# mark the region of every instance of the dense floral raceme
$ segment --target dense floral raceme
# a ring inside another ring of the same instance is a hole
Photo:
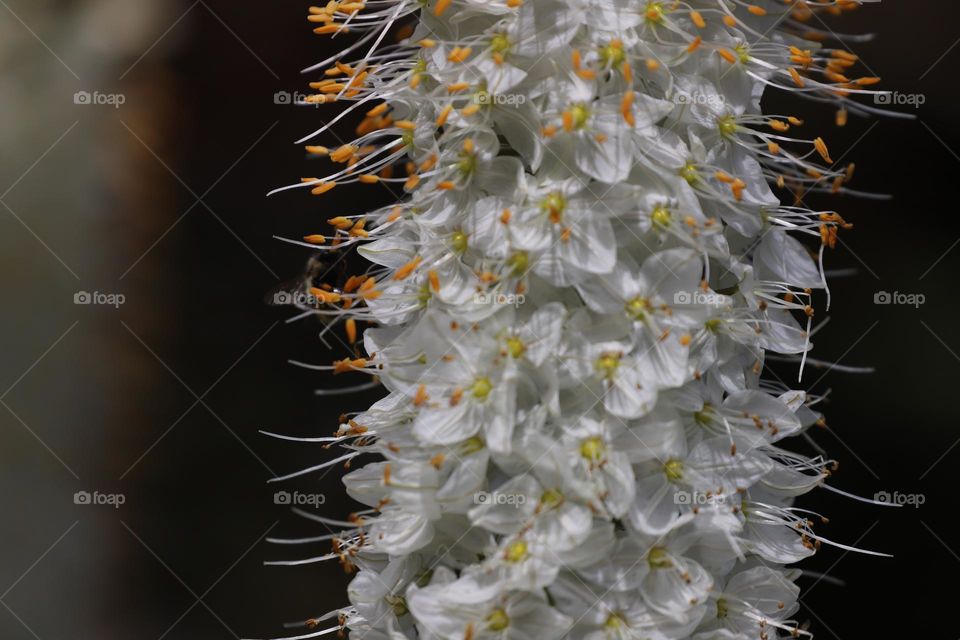
[[[301,473],[347,464],[347,493],[368,508],[343,519],[314,518],[330,526],[333,551],[324,557],[356,572],[343,603],[313,620],[303,638],[345,632],[352,638],[456,640],[644,639],[758,640],[809,634],[796,624],[798,563],[827,541],[813,530],[820,516],[792,506],[796,497],[827,483],[833,462],[792,453],[780,443],[822,421],[813,396],[762,376],[771,357],[804,365],[814,325],[814,304],[828,303],[822,257],[849,225],[836,213],[805,208],[807,192],[851,194],[852,166],[836,166],[823,139],[799,134],[803,123],[788,114],[763,114],[759,101],[767,89],[833,105],[841,127],[849,115],[873,111],[857,94],[872,94],[876,78],[855,76],[856,56],[834,46],[824,20],[859,7],[854,1],[631,0],[335,0],[309,11],[316,32],[345,42],[341,55],[315,66],[310,102],[343,111],[307,139],[312,145],[348,114],[362,115],[354,142],[306,149],[326,169],[297,185],[318,196],[353,183],[393,186],[404,194],[397,203],[372,212],[325,216],[331,226],[297,242],[321,252],[341,253],[353,245],[373,266],[340,282],[313,281],[304,312],[318,316],[353,352],[321,370],[375,377],[387,394],[366,411],[344,416],[334,437],[313,439],[346,450]]]

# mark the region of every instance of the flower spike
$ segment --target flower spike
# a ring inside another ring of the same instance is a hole
[[[760,99],[766,90],[833,105],[837,127],[876,111],[860,98],[875,94],[877,78],[858,74],[858,59],[815,25],[861,6],[855,0],[420,0],[333,1],[310,9],[308,19],[318,36],[354,38],[338,55],[311,68],[311,102],[343,111],[301,142],[320,170],[290,187],[328,198],[362,187],[395,189],[401,200],[367,213],[329,214],[327,228],[291,241],[326,256],[356,248],[371,266],[345,278],[310,277],[303,314],[319,316],[346,350],[335,362],[300,366],[359,380],[346,393],[381,385],[385,395],[366,411],[342,415],[335,434],[297,440],[347,449],[276,482],[344,464],[346,492],[366,508],[341,521],[304,513],[329,532],[280,544],[330,542],[330,552],[280,564],[338,561],[353,577],[343,606],[306,622],[302,639],[336,633],[374,640],[561,640],[748,640],[810,636],[793,618],[799,607],[798,571],[786,568],[828,546],[857,550],[820,535],[826,519],[794,506],[795,497],[829,485],[836,462],[789,452],[782,442],[824,422],[815,396],[762,376],[770,359],[806,364],[820,302],[829,300],[823,258],[852,227],[838,212],[807,209],[804,199],[809,192],[852,195],[853,165],[838,166],[827,135],[809,131],[795,115],[762,112]],[[325,146],[321,135],[351,113],[358,113],[357,139]]]

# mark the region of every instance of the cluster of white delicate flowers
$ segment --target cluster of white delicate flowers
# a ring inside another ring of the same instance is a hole
[[[793,563],[813,554],[820,543],[811,512],[792,507],[795,497],[825,483],[832,462],[790,453],[779,442],[819,422],[815,397],[761,377],[767,351],[800,362],[809,349],[815,290],[826,290],[821,257],[847,225],[837,213],[804,208],[806,192],[847,193],[853,166],[836,168],[824,141],[794,136],[802,123],[792,116],[763,114],[759,99],[769,86],[837,106],[839,122],[870,109],[850,99],[878,79],[847,77],[856,56],[826,45],[820,16],[854,9],[856,1],[770,0],[376,0],[330,3],[309,12],[319,34],[359,34],[337,59],[321,62],[310,102],[350,105],[311,139],[352,113],[364,114],[355,141],[333,148],[307,146],[312,156],[341,166],[299,185],[319,195],[348,183],[403,185],[401,202],[372,212],[332,217],[333,231],[306,236],[302,243],[323,252],[357,248],[374,266],[340,283],[313,283],[310,313],[327,317],[360,350],[324,369],[374,375],[389,393],[365,412],[344,417],[334,437],[317,439],[348,451],[305,472],[358,459],[344,479],[349,495],[370,508],[342,521],[317,518],[338,530],[329,555],[355,571],[347,603],[323,617],[335,624],[297,637],[308,638],[347,629],[351,637],[375,640],[762,639],[804,634],[790,618],[798,609]],[[782,205],[776,187],[794,204]]]

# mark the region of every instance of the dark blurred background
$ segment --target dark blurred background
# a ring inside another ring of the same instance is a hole
[[[265,537],[305,537],[326,531],[275,503],[269,479],[331,457],[321,447],[273,441],[256,433],[261,429],[297,435],[328,435],[341,411],[364,408],[376,396],[316,397],[312,390],[331,385],[325,376],[293,367],[286,360],[329,361],[312,321],[285,324],[291,314],[263,304],[264,293],[300,272],[309,253],[273,239],[318,232],[327,218],[389,201],[385,189],[342,188],[320,200],[299,191],[265,199],[265,191],[314,173],[295,141],[333,116],[337,108],[297,108],[274,96],[306,88],[299,70],[329,54],[329,41],[311,35],[304,2],[255,3],[220,0],[0,0],[0,243],[3,353],[0,395],[0,639],[207,639],[288,635],[281,625],[324,613],[345,603],[345,577],[337,564],[265,568],[263,561],[319,555],[330,549],[325,543],[301,548],[269,545]],[[889,1],[830,24],[838,33],[874,31],[876,41],[846,43],[889,90],[924,97],[922,107],[901,106],[918,120],[856,119],[837,130],[830,112],[771,94],[769,108],[806,117],[805,131],[825,136],[837,161],[857,161],[857,188],[893,194],[890,202],[847,199],[825,203],[857,226],[829,256],[829,268],[857,271],[833,281],[833,321],[817,335],[815,357],[849,366],[875,366],[872,376],[811,367],[800,386],[831,394],[824,406],[830,428],[812,434],[842,464],[833,484],[858,495],[899,494],[923,505],[886,510],[817,491],[802,503],[832,517],[820,533],[836,541],[895,554],[891,560],[826,548],[803,567],[826,575],[805,577],[802,618],[820,638],[958,636],[951,618],[960,545],[950,510],[956,502],[952,472],[960,462],[960,430],[954,385],[960,371],[954,274],[960,264],[960,222],[951,200],[960,164],[956,82],[960,53],[954,5]],[[339,518],[349,513],[336,468],[283,486],[326,496],[323,514]],[[924,295],[923,305],[875,305],[877,292]],[[74,304],[80,291],[104,301],[123,304]],[[77,491],[114,504],[84,504]],[[795,378],[796,368],[776,366],[776,375]]]

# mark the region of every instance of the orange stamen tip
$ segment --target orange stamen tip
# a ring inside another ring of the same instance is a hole
[[[443,107],[435,123],[437,128],[443,127],[445,125],[448,118],[453,109],[453,104],[448,104]]]
[[[394,280],[402,280],[406,278],[418,267],[422,260],[423,259],[418,256],[395,271]]]
[[[719,55],[730,64],[736,64],[737,60],[736,56],[732,52],[725,48],[717,49],[718,56]]]
[[[413,399],[413,404],[418,407],[424,404],[429,398],[424,384],[420,384],[415,395]]]
[[[347,229],[353,226],[354,222],[348,218],[343,216],[339,216],[330,219],[326,222],[339,229]]]
[[[334,181],[330,182],[322,183],[311,190],[311,195],[321,195],[331,190],[337,186],[337,182]]]
[[[326,291],[320,288],[314,287],[309,288],[309,292],[322,303],[327,304],[333,304],[341,301],[341,295],[331,291]]]

